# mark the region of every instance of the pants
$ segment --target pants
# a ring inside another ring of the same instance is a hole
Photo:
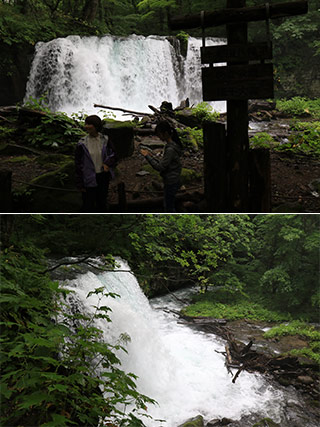
[[[175,197],[180,187],[180,183],[176,183],[172,184],[165,184],[164,187],[164,208],[165,212],[170,213],[175,213]]]
[[[82,208],[83,212],[105,212],[107,208],[107,200],[110,177],[111,176],[109,172],[104,172],[96,174],[97,187],[87,187],[85,192],[82,193],[82,198],[83,206]]]

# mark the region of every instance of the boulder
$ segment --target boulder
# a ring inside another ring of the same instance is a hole
[[[126,121],[125,122],[121,121],[111,120],[107,120],[103,125],[102,133],[108,135],[114,146],[117,156],[119,160],[128,157],[132,156],[134,149],[134,128],[132,122]]]
[[[184,423],[179,426],[180,427],[204,427],[204,420],[202,416],[200,415],[198,415],[198,416],[188,420]]]

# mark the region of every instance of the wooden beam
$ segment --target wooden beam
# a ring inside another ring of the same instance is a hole
[[[248,206],[248,152],[249,148],[248,129],[248,99],[227,100],[227,149],[229,177],[229,208],[230,212],[247,212]],[[247,23],[241,23],[233,23],[227,25],[227,39],[229,45],[238,44],[248,44]],[[231,10],[235,8],[246,8],[246,0],[227,0],[227,7]],[[239,62],[240,67],[248,64]]]
[[[255,43],[227,45],[221,45],[215,46],[201,47],[201,63],[206,64],[232,62],[259,60],[272,59],[272,44],[267,42],[261,42],[259,43]]]
[[[241,8],[223,9],[210,12],[204,12],[203,23],[204,27],[212,27],[226,24],[244,22],[267,20],[267,10],[266,5],[261,5],[259,6]],[[269,4],[269,18],[273,19],[304,14],[308,12],[308,0],[299,0],[297,1],[273,4]],[[168,24],[171,30],[191,29],[192,28],[202,27],[201,13],[190,15],[178,16],[170,18]]]

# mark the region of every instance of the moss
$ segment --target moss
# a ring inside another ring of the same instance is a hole
[[[71,156],[66,155],[62,154],[46,154],[39,156],[36,160],[36,162],[40,165],[46,166],[47,165],[54,165],[61,166],[67,162],[71,161]]]
[[[161,182],[162,182],[162,178],[159,173],[159,172],[152,168],[153,167],[149,164],[147,164],[143,166],[142,169],[143,170],[150,173],[152,176]]]
[[[268,418],[263,418],[262,420],[257,423],[254,424],[253,427],[275,427],[280,425],[276,423],[272,420],[273,419]]]
[[[12,163],[21,163],[32,162],[34,159],[27,156],[18,156],[7,160],[7,162]]]
[[[181,177],[181,181],[182,185],[186,185],[200,178],[202,176],[195,171],[191,169],[183,168],[182,167]]]

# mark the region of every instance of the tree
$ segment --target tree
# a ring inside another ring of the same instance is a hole
[[[320,238],[319,219],[318,215],[262,215],[256,217],[258,249],[254,252],[263,267],[260,283],[263,293],[270,296],[276,304],[284,308],[297,307],[306,307],[311,305],[311,301],[317,293],[319,288],[318,278],[319,262],[319,246]]]
[[[241,215],[155,215],[146,217],[142,229],[137,233],[130,234],[136,252],[134,262],[136,274],[150,276],[150,272],[157,275],[156,279],[144,283],[148,290],[151,285],[151,291],[165,292],[168,287],[173,288],[192,283],[198,285],[204,293],[210,286],[214,285],[214,274],[232,260],[235,252],[240,251],[247,253],[252,232],[249,217]],[[233,284],[239,284],[235,279]]]

